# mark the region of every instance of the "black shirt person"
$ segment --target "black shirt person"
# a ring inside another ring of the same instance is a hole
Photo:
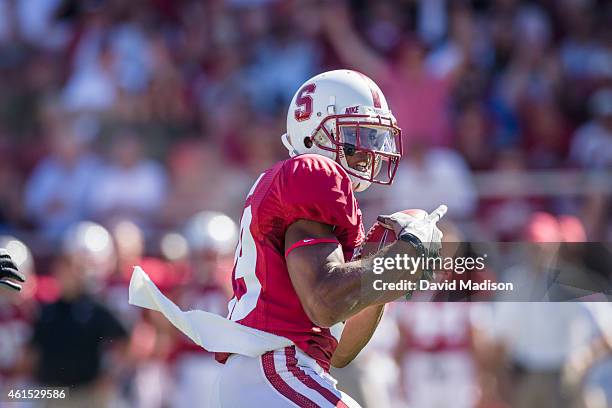
[[[30,344],[34,355],[34,378],[41,386],[70,387],[70,399],[57,406],[78,406],[85,403],[88,407],[107,406],[108,390],[100,386],[105,378],[104,355],[108,347],[123,345],[127,335],[126,331],[115,316],[86,291],[86,274],[70,256],[62,256],[54,262],[53,273],[60,285],[60,297],[56,301],[42,306],[35,324]]]

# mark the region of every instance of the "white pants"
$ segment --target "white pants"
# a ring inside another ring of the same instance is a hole
[[[294,345],[283,349],[268,352],[261,356],[254,358],[238,355],[231,356],[220,372],[212,399],[209,406],[217,408],[242,408],[252,406],[264,406],[268,408],[284,408],[288,407],[323,408],[333,407],[348,408],[361,408],[354,400],[336,388],[336,381],[309,357],[300,351]]]
[[[177,379],[174,391],[174,397],[170,405],[173,408],[187,408],[194,407],[194,402],[198,401],[202,401],[210,397],[216,384],[217,377],[222,367],[211,355],[200,353],[189,353],[177,361],[176,368]]]

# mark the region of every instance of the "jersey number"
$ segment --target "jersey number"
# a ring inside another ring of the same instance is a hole
[[[242,215],[240,227],[240,238],[235,252],[234,265],[234,274],[235,286],[243,290],[235,290],[235,295],[228,304],[229,314],[228,318],[235,322],[243,319],[251,312],[255,309],[261,292],[262,286],[256,275],[257,251],[254,239],[250,230],[252,218],[252,210],[250,204],[244,210]],[[261,174],[247,195],[247,200],[252,194],[263,176],[263,174]]]

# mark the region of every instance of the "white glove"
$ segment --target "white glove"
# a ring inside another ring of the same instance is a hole
[[[443,234],[436,224],[447,212],[447,205],[440,205],[438,208],[429,214],[422,210],[416,210],[411,214],[407,214],[403,212],[399,212],[389,215],[381,215],[377,218],[379,223],[385,227],[393,230],[398,238],[406,234],[410,234],[418,239],[425,249],[428,256],[438,256],[441,248],[441,242]]]

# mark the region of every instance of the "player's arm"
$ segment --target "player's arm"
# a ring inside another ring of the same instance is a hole
[[[380,305],[391,302],[409,291],[378,291],[371,285],[363,284],[371,279],[375,257],[393,257],[405,254],[411,257],[420,255],[412,244],[400,239],[371,256],[351,262],[345,262],[341,247],[337,242],[324,242],[336,240],[332,226],[308,220],[298,220],[287,229],[285,239],[286,261],[291,281],[305,311],[312,322],[322,327],[329,327],[339,322],[345,321],[370,305]],[[434,251],[438,250],[442,234],[434,224],[446,213],[446,207],[442,206],[429,215],[420,219],[401,213],[397,213],[390,216],[379,217],[379,221],[394,229],[397,237],[415,237],[428,248],[434,246]],[[419,281],[423,272],[397,268],[384,271],[386,282]],[[314,245],[293,246],[300,241],[305,242],[319,242]]]
[[[386,64],[383,58],[378,55],[360,39],[359,34],[354,30],[347,6],[344,1],[336,1],[321,8],[321,19],[323,26],[323,31],[334,49],[342,61],[346,64],[359,69],[359,71],[375,78],[380,78],[386,70]]]
[[[373,305],[365,308],[347,321],[340,340],[331,360],[331,365],[338,368],[344,367],[352,361],[369,342],[381,319],[384,311],[385,305]]]

